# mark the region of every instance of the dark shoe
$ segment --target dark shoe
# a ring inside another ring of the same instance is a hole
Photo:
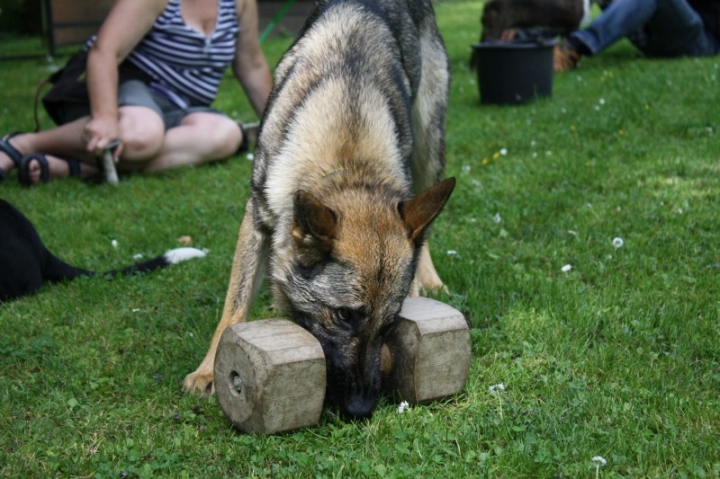
[[[0,140],[0,151],[8,156],[14,163],[16,168],[19,168],[22,160],[23,155],[8,141],[13,137],[24,133],[21,132],[16,132],[3,136]],[[0,169],[0,182],[4,181],[6,174],[4,170]]]
[[[257,140],[257,136],[259,127],[259,123],[248,123],[246,124],[238,123],[242,133],[242,139],[241,143],[236,152],[236,154],[240,154],[248,152],[250,143],[254,144]]]
[[[554,72],[560,72],[575,69],[581,57],[580,52],[567,40],[563,40],[555,46],[553,54],[554,66]]]
[[[50,169],[46,155],[38,152],[23,156],[19,168],[19,180],[21,184],[28,187],[35,186],[30,177],[30,165],[33,160],[38,162],[40,166],[40,183],[47,183],[50,179]],[[69,177],[81,178],[81,168],[79,160],[72,158],[63,158],[57,157],[67,162],[69,167]]]

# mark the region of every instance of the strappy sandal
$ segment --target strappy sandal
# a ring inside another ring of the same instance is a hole
[[[238,125],[242,133],[242,141],[235,154],[240,154],[245,153],[249,151],[249,147],[251,140],[254,144],[257,139],[257,135],[259,127],[259,123],[251,123],[243,124],[238,122]]]
[[[8,134],[4,136],[0,140],[0,151],[8,156],[14,163],[16,168],[20,167],[23,156],[9,141],[13,137],[24,133],[20,132],[13,132],[15,133]],[[0,169],[0,182],[4,181],[6,174],[5,170]]]
[[[50,170],[48,161],[46,155],[41,153],[33,153],[23,156],[19,167],[19,180],[21,184],[28,187],[35,186],[30,177],[30,165],[33,160],[37,161],[40,166],[40,179],[39,184],[46,183],[50,180]],[[80,161],[74,158],[60,157],[52,155],[68,163],[69,171],[69,177],[81,178],[81,170]]]

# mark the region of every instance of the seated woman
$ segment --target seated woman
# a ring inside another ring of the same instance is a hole
[[[198,165],[230,157],[247,144],[247,131],[240,125],[210,106],[215,99],[222,76],[230,64],[258,116],[264,110],[272,85],[271,73],[258,41],[258,16],[256,0],[118,0],[95,37],[88,42],[86,77],[88,102],[81,104],[69,102],[61,107],[55,117],[59,119],[59,127],[36,133],[15,133],[0,139],[0,181],[14,167],[18,167],[20,181],[27,185],[35,185],[56,177],[72,176],[85,177],[99,173],[98,160],[112,141],[119,138],[121,144],[113,151],[118,170],[151,172],[187,165]]]

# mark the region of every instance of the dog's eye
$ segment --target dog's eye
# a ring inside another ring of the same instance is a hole
[[[339,321],[350,323],[355,322],[360,319],[361,314],[359,312],[352,310],[348,308],[339,308],[334,310],[335,317]]]

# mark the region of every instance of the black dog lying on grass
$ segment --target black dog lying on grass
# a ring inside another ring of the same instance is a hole
[[[36,293],[44,282],[56,282],[75,279],[80,276],[93,276],[98,274],[113,275],[128,275],[136,273],[148,272],[190,259],[205,256],[205,252],[194,248],[181,248],[170,250],[156,258],[121,269],[103,273],[98,273],[71,266],[53,255],[44,245],[33,225],[23,214],[5,200],[0,199],[0,303]]]

